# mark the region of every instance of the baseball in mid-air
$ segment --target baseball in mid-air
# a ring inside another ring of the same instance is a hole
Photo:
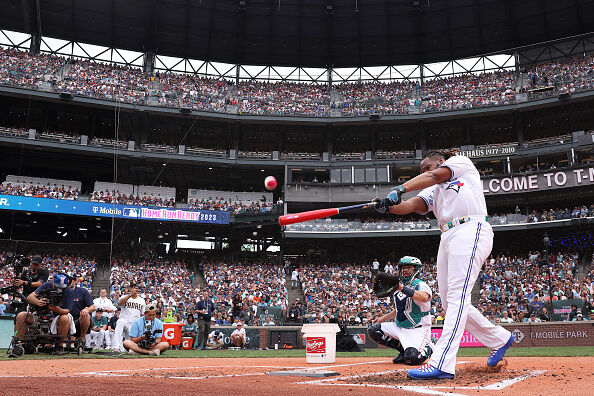
[[[269,191],[273,191],[277,186],[277,181],[274,176],[267,176],[264,181],[265,188]]]

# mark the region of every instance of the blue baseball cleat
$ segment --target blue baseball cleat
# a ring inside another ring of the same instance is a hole
[[[412,369],[407,371],[407,376],[413,379],[429,380],[432,379],[453,379],[456,375],[441,371],[427,363],[416,369]]]
[[[492,349],[490,355],[488,359],[487,364],[489,367],[493,367],[497,365],[503,358],[506,352],[512,345],[515,339],[515,337],[512,333],[509,339],[506,344],[502,347],[497,349]]]

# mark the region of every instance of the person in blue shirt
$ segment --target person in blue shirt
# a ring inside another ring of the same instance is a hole
[[[63,340],[67,336],[70,329],[70,319],[69,315],[72,308],[73,300],[73,295],[72,291],[68,286],[70,279],[66,274],[60,273],[54,276],[53,281],[48,281],[43,283],[33,292],[27,296],[27,300],[31,305],[39,307],[45,307],[55,314],[56,328],[56,334],[61,335]],[[19,339],[24,339],[27,333],[27,327],[34,322],[34,314],[23,311],[18,314],[15,323],[14,333]],[[50,305],[46,298],[38,298],[38,293],[49,289],[62,292],[62,298],[60,306]],[[63,354],[63,344],[59,343],[56,353]]]
[[[2,297],[0,297],[0,316],[4,316],[7,308]]]
[[[197,343],[199,349],[206,349],[206,345],[208,340],[208,335],[210,332],[211,320],[214,308],[214,304],[210,297],[208,290],[203,291],[203,299],[198,302],[195,308],[195,312],[198,317],[198,339]]]
[[[69,273],[71,280],[70,287],[73,293],[73,304],[70,313],[74,322],[76,331],[73,335],[79,338],[84,342],[87,334],[90,333],[91,316],[95,309],[93,300],[88,290],[78,286],[79,279],[77,277],[75,273]]]
[[[127,349],[129,354],[134,355],[143,354],[145,355],[158,356],[169,348],[168,342],[162,341],[163,324],[161,320],[156,318],[156,313],[157,309],[155,303],[150,303],[145,306],[144,316],[137,319],[132,323],[129,333],[130,339],[123,342],[123,346]],[[155,342],[143,346],[149,338],[146,334],[149,327]]]

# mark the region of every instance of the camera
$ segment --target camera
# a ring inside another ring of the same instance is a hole
[[[155,330],[153,333],[152,322],[150,321],[145,321],[144,334],[145,338],[138,343],[139,347],[143,348],[144,349],[150,349],[151,345],[153,345],[156,341],[156,334],[163,332],[160,330]]]
[[[49,289],[41,291],[36,295],[39,300],[44,298],[48,300],[48,304],[43,307],[35,306],[37,310],[42,310],[47,309],[48,305],[59,306],[62,304],[63,291]]]

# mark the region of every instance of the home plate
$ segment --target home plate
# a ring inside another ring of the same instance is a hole
[[[338,372],[326,370],[297,369],[295,370],[288,370],[282,371],[268,372],[267,375],[284,376],[297,376],[308,377],[321,378],[325,377],[338,376],[339,374]]]

